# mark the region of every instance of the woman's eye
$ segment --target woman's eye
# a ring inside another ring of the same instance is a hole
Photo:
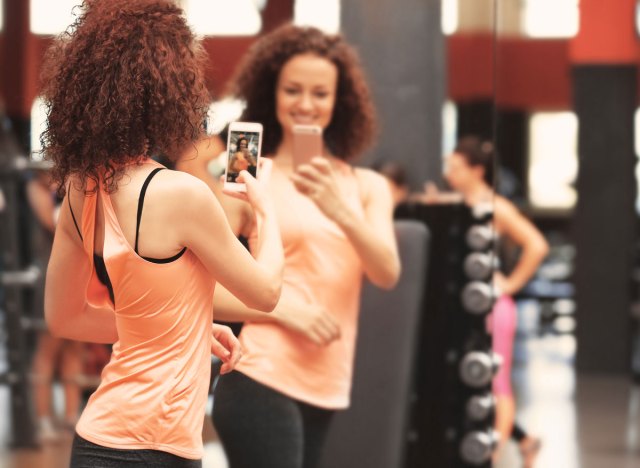
[[[328,95],[328,93],[324,92],[316,92],[315,95],[317,98],[321,98],[322,99],[327,97]]]
[[[285,93],[291,95],[297,94],[298,92],[298,90],[293,88],[285,88]]]

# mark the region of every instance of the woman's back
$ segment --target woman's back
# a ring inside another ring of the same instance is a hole
[[[171,213],[171,206],[163,205],[163,194],[178,175],[159,170],[159,164],[149,162],[125,172],[124,183],[111,195],[101,190],[85,196],[77,210],[72,204],[73,214],[81,208],[80,216],[75,215],[88,259],[96,254],[103,259],[113,292],[118,340],[114,345],[111,361],[104,369],[101,384],[91,398],[77,426],[78,435],[94,443],[114,448],[163,450],[185,458],[200,458],[202,454],[201,428],[208,391],[210,364],[212,306],[214,279],[190,249],[178,255],[172,255],[172,224],[161,226]],[[101,283],[94,264],[86,295],[88,301],[97,305],[110,301],[105,285]],[[146,247],[147,239],[153,239],[152,248]]]

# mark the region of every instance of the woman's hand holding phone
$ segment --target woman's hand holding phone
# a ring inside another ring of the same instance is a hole
[[[254,178],[248,171],[242,171],[238,177],[238,182],[246,184],[246,191],[240,192],[223,188],[223,193],[231,197],[247,202],[251,207],[256,215],[264,216],[272,207],[271,198],[267,191],[267,186],[269,182],[272,166],[272,161],[265,158],[261,158],[259,163],[260,167],[258,179]],[[220,179],[224,181],[224,176]]]
[[[343,198],[338,182],[328,159],[323,157],[318,156],[313,158],[310,163],[300,165],[294,173],[290,176],[294,185],[299,192],[311,199],[328,218],[336,221],[349,212]]]

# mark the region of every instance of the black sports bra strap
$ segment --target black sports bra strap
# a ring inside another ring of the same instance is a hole
[[[71,184],[69,184],[66,195],[67,197],[69,208],[74,224],[79,235],[81,241],[83,242],[83,237],[71,205],[70,196]]]
[[[139,198],[138,204],[137,215],[136,230],[134,250],[138,255],[138,241],[140,225],[146,191],[151,180],[158,172],[165,168],[156,168],[148,175],[142,186]]]

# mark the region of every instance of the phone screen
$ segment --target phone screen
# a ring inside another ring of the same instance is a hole
[[[226,182],[235,183],[241,171],[246,170],[253,176],[257,177],[257,169],[259,154],[261,133],[253,131],[231,130],[229,135],[227,168],[226,175]]]

